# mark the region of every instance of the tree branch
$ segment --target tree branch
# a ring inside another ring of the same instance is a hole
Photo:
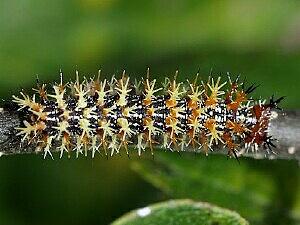
[[[239,153],[248,157],[259,158],[263,158],[265,157],[273,159],[296,159],[300,161],[300,110],[291,110],[286,112],[276,111],[272,112],[275,118],[271,120],[269,131],[269,133],[272,137],[277,139],[277,147],[275,150],[275,154],[266,154],[266,150],[263,149],[259,150],[255,153],[247,152],[243,149]],[[29,153],[36,153],[36,146],[33,144],[25,146],[21,144],[21,139],[16,134],[17,132],[15,128],[22,126],[22,120],[19,115],[16,111],[8,111],[4,109],[0,108],[0,155],[9,155]],[[226,151],[215,151],[215,153],[226,153]],[[53,146],[53,151],[57,151],[56,146]]]

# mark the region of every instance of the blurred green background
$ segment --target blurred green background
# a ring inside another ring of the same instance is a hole
[[[212,68],[216,74],[222,72],[241,73],[248,81],[261,84],[254,96],[287,96],[282,105],[286,108],[299,108],[300,62],[300,1],[284,0],[238,0],[206,1],[192,0],[186,1],[172,0],[141,1],[135,0],[76,0],[72,1],[52,0],[0,0],[0,98],[8,99],[22,88],[30,88],[35,85],[36,75],[44,82],[53,82],[59,79],[59,69],[63,70],[66,80],[74,78],[74,72],[77,68],[81,75],[89,77],[97,74],[97,69],[102,69],[104,77],[109,77],[113,74],[120,74],[124,68],[131,77],[144,77],[147,67],[151,67],[151,76],[161,80],[166,76],[172,76],[177,68],[180,72],[178,79],[183,80],[193,77],[199,69],[202,77],[206,78]],[[138,160],[134,154],[129,160],[125,154],[106,160],[105,157],[55,160],[42,160],[42,155],[29,155],[2,157],[0,161],[0,224],[57,224],[107,224],[129,210],[155,202],[171,198],[193,198],[218,204],[235,210],[255,224],[299,224],[300,213],[299,168],[296,161],[277,161],[242,159],[241,165],[222,156],[194,157],[187,153],[180,156],[170,153],[157,154],[153,161],[148,155],[144,155]],[[249,211],[252,205],[259,207]],[[196,191],[190,192],[192,186]],[[193,168],[194,165],[204,166]],[[233,177],[236,182],[232,184]]]

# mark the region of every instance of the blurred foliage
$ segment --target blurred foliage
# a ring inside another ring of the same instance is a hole
[[[296,204],[300,202],[295,196],[299,195],[300,189],[298,167],[296,160],[293,163],[282,160],[277,161],[248,159],[243,158],[240,165],[234,159],[226,160],[226,157],[221,155],[211,155],[207,158],[202,155],[183,154],[182,157],[175,153],[165,152],[158,152],[155,156],[155,160],[149,160],[145,162],[136,162],[132,164],[132,168],[139,173],[148,181],[172,198],[189,198],[212,203],[235,210],[252,223],[250,224],[272,224],[273,221],[281,222],[277,224],[291,224],[297,220],[300,222],[300,211],[297,211]],[[286,171],[296,171],[296,173],[290,173],[287,178]]]
[[[29,89],[35,84],[37,73],[41,81],[52,82],[59,80],[58,72],[60,68],[64,71],[66,81],[74,78],[76,68],[83,77],[96,75],[98,69],[103,69],[103,76],[110,77],[113,73],[120,74],[124,68],[133,77],[145,76],[147,66],[151,68],[151,77],[162,80],[164,76],[172,76],[177,68],[180,72],[179,80],[192,79],[200,67],[200,75],[205,79],[211,69],[217,74],[221,72],[241,73],[247,80],[261,85],[254,95],[267,97],[273,94],[287,96],[282,107],[299,108],[300,62],[300,2],[296,0],[226,0],[222,1],[176,0],[171,1],[161,0],[146,1],[130,0],[126,1],[118,0],[46,0],[42,1],[32,0],[23,1],[11,0],[0,0],[0,98],[8,99],[22,88]],[[26,224],[106,224],[127,211],[166,198],[164,194],[153,188],[129,170],[130,160],[123,156],[108,160],[103,157],[92,160],[68,160],[44,161],[41,156],[23,156],[3,157],[0,161],[0,218],[2,223],[19,225]],[[187,182],[192,180],[197,185],[201,185],[201,191],[186,192],[183,184],[178,184],[178,192],[174,191],[175,180],[167,176],[169,192],[155,183],[154,184],[170,196],[186,198],[194,194],[201,200],[207,199],[218,203],[222,206],[230,205],[234,209],[246,206],[240,211],[252,219],[256,215],[267,223],[274,216],[273,224],[280,224],[281,219],[294,218],[300,212],[299,193],[294,189],[299,188],[299,170],[293,161],[254,161],[250,159],[242,159],[241,166],[225,157],[211,156],[202,160],[215,166],[208,169],[205,164],[199,169],[208,170],[215,176],[204,175],[201,170],[189,171],[190,175],[181,171],[181,178]],[[170,165],[185,163],[187,168],[195,166],[194,161],[181,158],[175,161],[171,155]],[[228,178],[226,184],[222,178],[223,171],[229,171],[223,175]],[[143,156],[139,161],[142,165],[147,156]],[[214,183],[220,183],[221,187],[215,188]],[[231,203],[226,194],[235,200]],[[202,180],[196,180],[197,172]],[[248,204],[256,205],[253,210]]]
[[[54,154],[55,160],[48,159],[44,160],[41,155],[23,155],[0,158],[0,224],[13,225],[41,224],[45,225],[82,224],[107,224],[116,218],[130,210],[137,207],[141,207],[157,200],[162,199],[162,195],[152,187],[144,182],[134,173],[129,169],[130,160],[126,157],[117,156],[106,160],[106,157],[97,155],[95,159],[81,157],[78,159],[74,159],[75,155],[70,159],[66,158],[59,159],[59,154]]]
[[[188,200],[173,200],[165,202],[156,204],[148,206],[144,208],[136,210],[127,214],[123,216],[119,219],[115,221],[112,225],[179,225],[185,224],[186,225],[216,225],[214,224],[223,225],[248,225],[248,223],[245,219],[241,218],[238,214],[229,210],[214,206],[207,203],[195,202]]]

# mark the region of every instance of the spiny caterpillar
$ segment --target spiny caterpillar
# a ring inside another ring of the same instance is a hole
[[[207,154],[209,150],[223,147],[228,150],[228,155],[234,155],[237,159],[237,150],[243,148],[256,150],[262,145],[267,152],[276,146],[272,143],[273,138],[268,135],[268,128],[271,115],[271,109],[278,108],[277,105],[283,98],[275,100],[272,95],[268,104],[265,100],[256,101],[248,96],[257,87],[251,84],[247,89],[244,82],[240,82],[238,77],[232,80],[228,74],[228,81],[222,83],[220,78],[208,78],[207,82],[198,82],[196,77],[194,82],[188,81],[184,83],[176,81],[177,71],[173,80],[167,78],[162,87],[156,88],[156,80],[149,80],[149,69],[146,77],[139,82],[133,82],[124,72],[120,80],[114,77],[110,80],[97,78],[85,79],[81,83],[76,71],[76,82],[63,83],[62,74],[60,82],[52,85],[50,94],[45,84],[39,84],[32,97],[20,91],[21,97],[13,96],[14,102],[18,104],[18,110],[24,117],[24,126],[16,128],[24,143],[30,144],[34,143],[37,147],[37,151],[44,151],[44,158],[48,154],[52,157],[51,148],[58,148],[61,158],[64,152],[69,153],[75,150],[77,158],[79,154],[86,154],[90,149],[93,156],[102,149],[108,156],[119,152],[122,147],[129,155],[128,144],[136,147],[139,156],[146,148],[150,148],[152,155],[154,146],[161,146],[172,151],[183,151],[187,148],[201,149]]]

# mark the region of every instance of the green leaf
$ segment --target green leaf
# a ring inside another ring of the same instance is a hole
[[[183,225],[181,224],[190,225],[245,225],[249,223],[238,214],[238,213],[206,203],[200,202],[195,202],[191,200],[171,200],[166,202],[156,204],[143,208],[135,210],[126,214],[111,224],[114,225],[158,225]]]
[[[212,203],[220,206],[238,211],[243,216],[253,222],[262,221],[266,215],[266,210],[273,202],[272,196],[277,192],[274,178],[270,175],[270,171],[273,167],[265,161],[261,160],[250,160],[242,158],[240,164],[235,159],[228,159],[223,155],[210,155],[206,157],[200,154],[195,155],[187,153],[180,155],[168,152],[156,152],[154,160],[143,160],[133,162],[132,168],[140,174],[148,181],[172,198],[189,198]]]

